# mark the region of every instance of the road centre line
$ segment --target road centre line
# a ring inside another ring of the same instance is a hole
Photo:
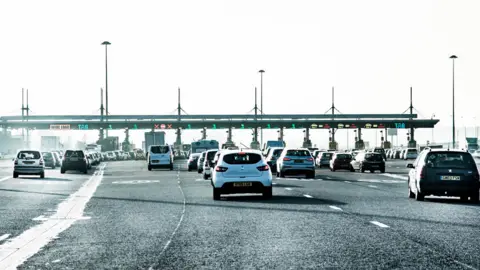
[[[306,194],[302,195],[307,198],[313,198],[313,196]]]
[[[339,208],[341,207],[333,206],[329,206],[330,208],[336,210],[343,211],[343,209]]]
[[[368,185],[369,187],[374,188],[379,188],[377,186],[373,185]]]
[[[293,188],[288,188],[288,187],[284,189],[291,191],[292,189]]]
[[[370,221],[370,223],[371,223],[382,228],[389,228],[389,226],[377,221]]]

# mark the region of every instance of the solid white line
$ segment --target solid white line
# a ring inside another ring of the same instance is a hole
[[[385,173],[381,175],[390,177],[404,180],[408,180],[408,176],[400,175],[393,174],[387,173]]]
[[[332,206],[328,206],[331,208],[335,210],[343,211],[340,207]]]
[[[7,177],[1,178],[0,181],[1,182],[5,181],[13,177],[9,176]]]
[[[377,186],[371,185],[367,185],[372,188],[377,188]]]
[[[310,195],[306,194],[302,195],[307,198],[314,198]]]
[[[0,269],[14,269],[25,262],[29,258],[39,252],[45,246],[60,234],[71,226],[79,219],[83,218],[83,212],[87,204],[95,192],[103,178],[103,170],[107,163],[100,167],[95,172],[76,192],[72,194],[64,201],[59,204],[54,215],[41,223],[32,227],[10,241],[0,246],[0,250],[4,251],[0,255]]]
[[[168,241],[167,241],[159,255],[162,255],[167,249],[171,243],[183,221],[185,215],[186,207],[186,198],[183,190],[179,182],[178,187],[182,193],[183,199],[183,207],[180,219],[179,220],[176,227],[172,233]],[[149,270],[155,269],[153,268],[157,266],[157,262],[149,267]]]
[[[461,262],[456,260],[454,260],[454,262],[465,267],[469,269],[477,270],[479,268],[476,268],[467,264]]]
[[[2,241],[6,239],[11,235],[9,234],[4,234],[0,236],[0,241]]]
[[[370,223],[371,223],[382,228],[389,228],[389,226],[384,224],[377,221],[370,221]]]
[[[291,188],[284,188],[287,190],[291,191],[293,189]]]

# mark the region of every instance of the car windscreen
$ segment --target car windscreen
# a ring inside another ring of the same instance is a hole
[[[44,158],[52,158],[52,153],[48,152],[43,152],[42,154]]]
[[[434,153],[429,153],[426,158],[426,163],[427,167],[438,168],[458,168],[469,169],[473,170],[476,169],[476,165],[470,153],[462,152],[436,152]]]
[[[262,156],[258,154],[254,153],[231,153],[233,154],[228,154],[224,155],[223,159],[223,163],[224,162],[228,164],[255,164],[262,160]]]
[[[169,147],[167,146],[152,146],[150,151],[152,152],[150,153],[159,154],[165,154],[169,152]]]
[[[84,155],[83,151],[77,151],[67,150],[65,154],[65,157],[71,157],[84,158]]]
[[[212,152],[207,152],[207,160],[211,160],[210,161],[214,159],[215,155],[218,151],[210,151]]]
[[[366,154],[365,155],[365,160],[370,161],[382,161],[383,159],[383,158],[380,154],[376,153],[368,153]]]
[[[336,157],[336,159],[350,159],[353,157],[349,154],[337,154]]]
[[[22,159],[40,159],[40,152],[36,151],[20,151],[17,156],[17,158]]]
[[[311,156],[310,152],[307,150],[302,150],[298,149],[300,150],[287,150],[286,155],[287,156],[302,157]]]

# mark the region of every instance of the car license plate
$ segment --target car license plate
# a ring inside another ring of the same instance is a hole
[[[303,160],[295,160],[295,163],[303,163]]]
[[[372,167],[376,167],[375,168],[380,166],[378,165],[372,165]]]
[[[441,176],[441,180],[460,180],[460,176]]]
[[[251,187],[252,185],[252,183],[250,182],[242,182],[238,183],[234,183],[233,186],[236,187]]]
[[[156,160],[152,160],[152,163],[158,163],[160,161]]]

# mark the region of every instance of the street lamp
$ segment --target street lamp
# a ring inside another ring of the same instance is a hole
[[[455,55],[450,56],[450,58],[451,60],[452,58],[452,142],[453,146],[451,147],[455,148],[456,141],[455,136],[455,59],[459,58]]]
[[[108,106],[108,56],[107,49],[108,45],[111,45],[111,43],[107,41],[104,41],[104,42],[100,44],[105,46],[105,98],[106,104],[105,115],[105,119],[108,124],[108,117],[109,113]],[[108,130],[107,128],[106,135],[108,138]]]
[[[432,137],[431,142],[433,145],[434,141],[434,127],[432,127]],[[435,114],[432,114],[431,118],[433,121],[434,117],[436,117]]]
[[[263,120],[263,113],[264,115],[263,106],[263,73],[266,71],[262,70],[257,71],[260,73],[261,81],[260,89],[261,91],[261,95],[260,100],[261,98],[260,105],[261,115],[262,115],[261,119]],[[261,145],[263,145],[263,127],[261,130]]]

